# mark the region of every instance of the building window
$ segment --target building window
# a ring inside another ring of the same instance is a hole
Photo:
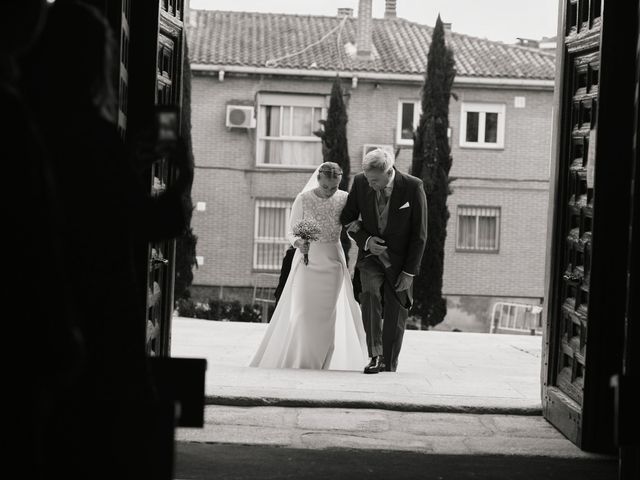
[[[457,242],[456,247],[458,251],[481,252],[499,252],[500,215],[501,212],[499,207],[484,207],[458,206],[457,213]]]
[[[483,148],[504,148],[505,112],[505,104],[463,103],[461,112],[460,147]]]
[[[325,96],[273,94],[261,94],[259,98],[258,123],[257,165],[272,167],[299,167],[313,169],[323,162],[321,139],[312,133],[322,128],[319,121],[326,117]]]
[[[398,108],[398,117],[397,126],[396,145],[413,145],[413,140],[414,132],[418,127],[421,111],[421,104],[419,101],[413,102],[415,101],[400,100]],[[447,136],[449,141],[449,145],[451,148],[451,136],[452,130],[449,126],[447,130]]]
[[[281,267],[283,257],[289,245],[287,237],[288,226],[292,201],[272,200],[261,199],[256,201],[254,236],[253,268],[256,270],[279,271]]]
[[[417,128],[420,115],[420,102],[401,100],[399,102],[398,111],[397,134],[396,143],[399,145],[413,145],[413,135],[416,128]]]

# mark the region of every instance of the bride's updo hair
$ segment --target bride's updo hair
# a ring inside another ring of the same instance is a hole
[[[340,178],[343,174],[341,167],[337,163],[333,162],[324,162],[319,168],[318,173],[318,177],[323,176],[327,178],[335,179]]]

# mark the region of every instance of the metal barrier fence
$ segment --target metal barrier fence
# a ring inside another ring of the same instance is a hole
[[[255,275],[254,282],[253,299],[251,303],[261,305],[262,309],[262,322],[266,324],[269,320],[269,307],[275,304],[274,292],[279,278],[279,274],[259,273]]]
[[[502,332],[507,333],[514,332],[523,333],[525,332],[531,335],[542,335],[542,306],[538,305],[525,304],[505,302],[495,302],[492,309],[490,333],[498,333]]]

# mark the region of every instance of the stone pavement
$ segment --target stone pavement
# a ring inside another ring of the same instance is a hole
[[[172,357],[198,357],[207,359],[206,393],[209,404],[256,406],[276,405],[283,406],[385,409],[407,411],[524,414],[540,414],[540,374],[541,336],[501,335],[431,331],[406,331],[397,373],[383,373],[376,375],[365,375],[360,372],[262,369],[247,367],[267,325],[174,318],[172,332]]]
[[[303,449],[318,449],[335,448],[415,452],[429,454],[471,455],[521,455],[566,458],[600,458],[579,450],[540,416],[414,412],[402,412],[385,410],[271,407],[238,407],[211,405],[206,408],[204,429],[179,428],[176,436],[177,442],[189,442],[272,446]]]
[[[361,372],[257,369],[247,367],[267,325],[217,322],[177,318],[173,324],[172,355],[178,357],[203,357],[208,359],[206,386],[208,401],[203,429],[179,428],[176,433],[176,480],[304,478],[308,480],[332,478],[467,480],[612,480],[616,478],[616,458],[588,454],[578,449],[540,416],[540,337],[459,333],[407,331],[398,372],[364,376]]]
[[[566,439],[540,416],[486,415],[419,412],[398,412],[386,410],[266,407],[234,407],[211,405],[206,408],[206,426],[202,429],[181,429],[177,430],[176,479],[183,480],[236,479],[320,479],[333,478],[467,480],[612,480],[616,478],[616,458],[582,452]]]

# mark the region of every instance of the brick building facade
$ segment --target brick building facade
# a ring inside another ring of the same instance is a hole
[[[241,54],[229,50],[245,24],[272,29],[286,22],[335,25],[340,18],[283,15],[193,11],[191,44],[193,80],[192,89],[192,118],[196,173],[193,195],[197,207],[192,222],[197,237],[199,266],[195,273],[193,293],[197,296],[250,300],[258,273],[278,273],[284,245],[265,245],[285,227],[281,219],[319,161],[320,142],[308,132],[319,127],[317,117],[325,113],[335,69],[316,70],[319,53],[312,55],[315,65],[284,65],[279,69],[268,63],[278,52],[265,53],[267,61],[254,60],[254,65],[239,65]],[[488,331],[487,312],[495,298],[537,304],[542,302],[543,292],[553,89],[553,55],[450,33],[448,39],[456,54],[458,72],[450,105],[453,193],[449,199],[450,217],[445,257],[444,293],[448,296],[449,312],[444,328],[458,327],[467,331]],[[352,67],[340,70],[349,115],[348,140],[353,172],[359,172],[364,149],[374,145],[400,149],[396,166],[407,173],[411,158],[410,123],[417,121],[423,66],[415,66],[415,73],[398,67],[384,71],[357,71]],[[406,29],[430,34],[431,29],[400,19],[373,19],[373,34],[378,70],[384,70],[384,44],[378,33],[382,28],[400,38]],[[228,106],[249,106],[255,119],[249,128],[229,128]],[[473,72],[465,72],[465,60],[477,55],[493,56],[493,61]],[[224,47],[217,45],[209,29],[236,24],[235,34],[227,34]],[[356,19],[346,18],[342,24],[357,29]],[[420,59],[426,58],[426,49],[421,44]],[[343,35],[347,42],[350,32],[346,27]]]

